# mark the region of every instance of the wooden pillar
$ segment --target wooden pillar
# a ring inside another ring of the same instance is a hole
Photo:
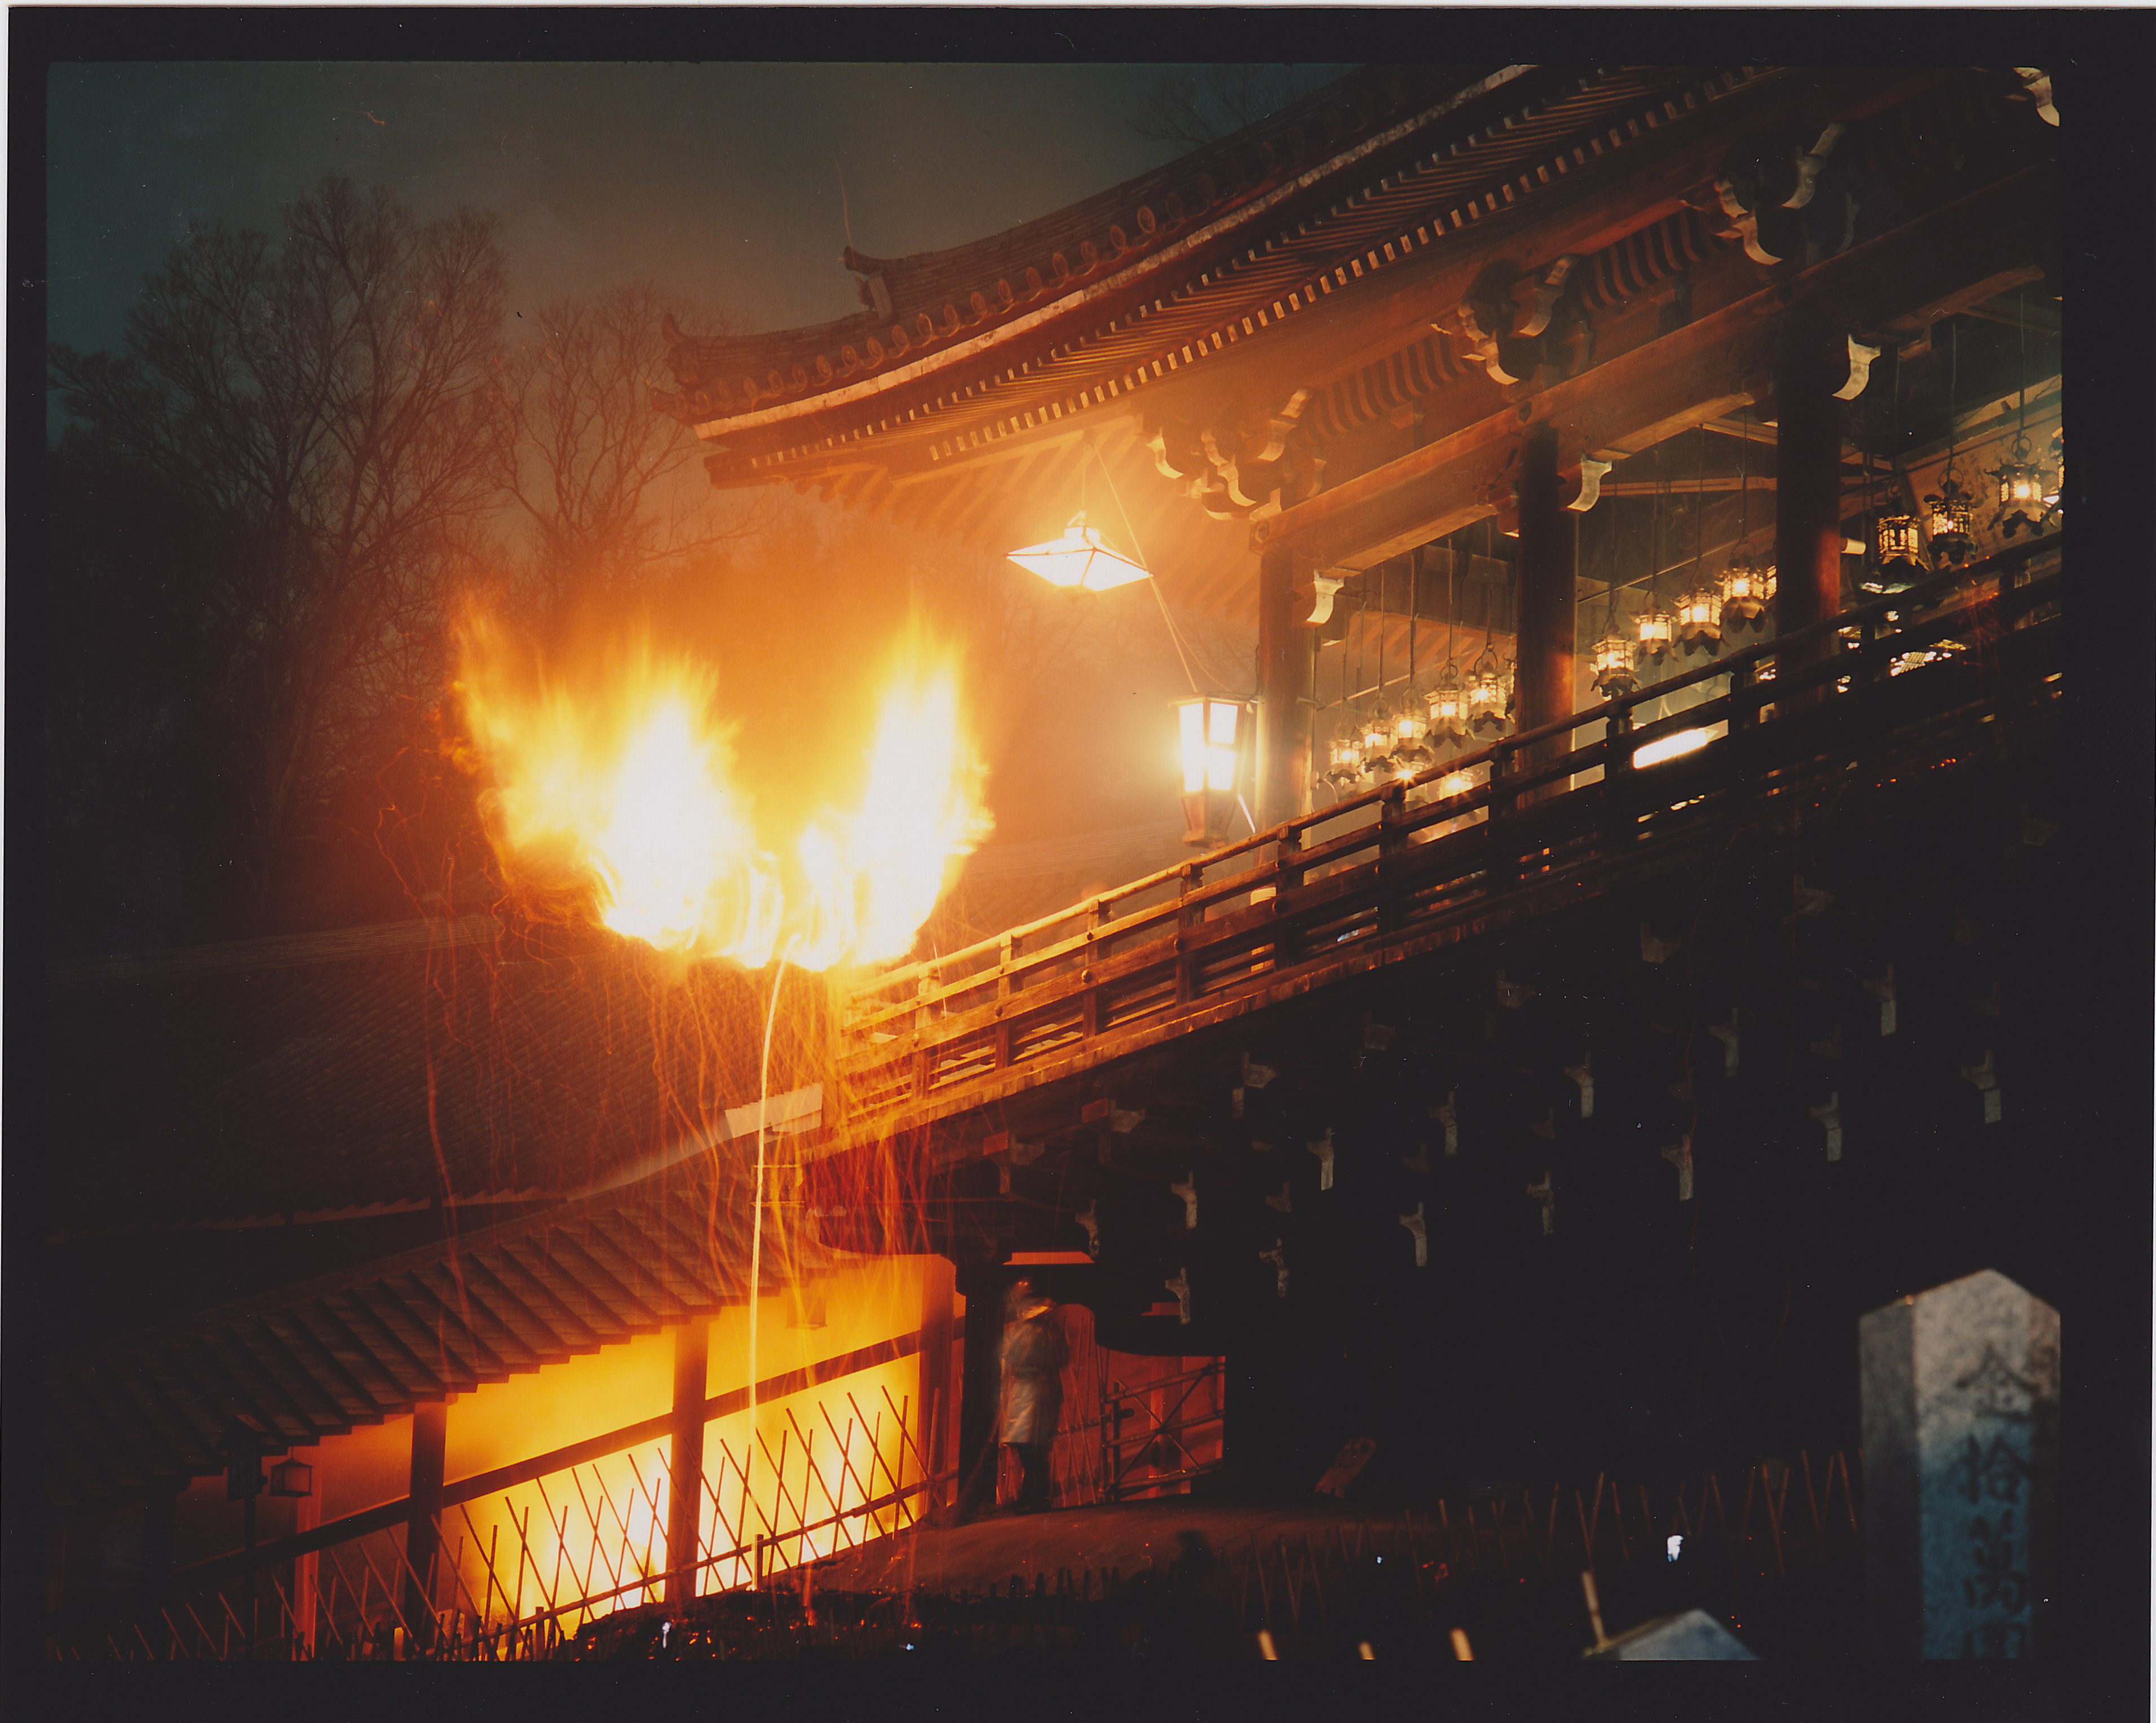
[[[161,1597],[171,1582],[175,1561],[177,1503],[185,1486],[185,1479],[154,1480],[146,1502],[143,1535],[143,1582],[151,1594]]]
[[[1001,1385],[1002,1310],[1009,1272],[997,1263],[971,1265],[963,1277],[967,1299],[960,1428],[958,1517],[963,1518],[994,1503]]]
[[[691,1566],[699,1559],[710,1320],[698,1316],[674,1330],[673,1387],[670,1431],[669,1503],[665,1551],[668,1573]],[[697,1595],[697,1577],[694,1573],[666,1581],[665,1602],[685,1603]]]
[[[1774,394],[1778,417],[1775,503],[1776,627],[1783,635],[1838,614],[1841,608],[1840,459],[1843,438],[1843,403],[1832,394],[1847,376],[1845,348],[1837,350],[1822,328],[1810,319],[1794,318],[1783,332],[1775,362]],[[1830,640],[1797,660],[1810,662],[1834,649]]]
[[[931,1468],[940,1469],[948,1445],[952,1315],[955,1295],[955,1268],[946,1258],[931,1255],[924,1263],[921,1319],[920,1388],[921,1421],[918,1438],[920,1452]],[[924,1480],[927,1485],[922,1514],[934,1514],[944,1505],[944,1487],[932,1477]]]
[[[439,1544],[439,1516],[444,1465],[447,1400],[417,1407],[413,1424],[405,1549],[408,1569],[403,1578],[400,1611],[415,1641],[423,1648],[432,1644],[434,1564]]]
[[[1519,549],[1517,600],[1516,730],[1524,733],[1573,714],[1576,603],[1574,515],[1562,506],[1558,469],[1558,438],[1553,424],[1532,426],[1522,440],[1519,488]],[[1568,748],[1568,739],[1559,736],[1534,749],[1532,760],[1560,757]]]
[[[1311,806],[1311,744],[1317,629],[1299,625],[1295,619],[1294,562],[1288,546],[1268,546],[1260,555],[1259,587],[1258,690],[1259,699],[1256,803],[1252,811],[1260,830],[1308,812]]]

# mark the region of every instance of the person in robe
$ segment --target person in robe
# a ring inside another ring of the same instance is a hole
[[[1070,1356],[1057,1307],[1029,1280],[1020,1279],[1009,1290],[1002,1347],[1001,1444],[1018,1457],[1023,1480],[1014,1510],[1021,1514],[1044,1510],[1050,1505],[1050,1457],[1062,1409],[1060,1373]]]

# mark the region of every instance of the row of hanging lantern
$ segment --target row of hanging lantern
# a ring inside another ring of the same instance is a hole
[[[1775,566],[1756,559],[1743,543],[1748,535],[1748,434],[1740,439],[1738,545],[1718,577],[1709,578],[1701,572],[1666,610],[1652,596],[1627,626],[1620,623],[1614,584],[1604,630],[1591,648],[1594,690],[1608,698],[1621,697],[1639,690],[1640,668],[1663,661],[1673,653],[1717,654],[1726,635],[1742,630],[1763,632],[1778,586]],[[1650,567],[1661,567],[1661,498],[1657,495],[1650,544]],[[1702,427],[1701,494],[1695,515],[1698,531],[1703,536],[1705,485],[1704,430]]]
[[[1378,698],[1367,711],[1344,710],[1329,741],[1322,780],[1341,795],[1384,778],[1408,779],[1438,761],[1442,748],[1463,749],[1476,740],[1501,735],[1507,726],[1512,702],[1512,674],[1488,641],[1464,676],[1456,655],[1456,576],[1449,571],[1448,642],[1445,663],[1425,691],[1414,679],[1414,633],[1419,612],[1411,601],[1409,616],[1409,676],[1397,704],[1383,693],[1383,637],[1380,626]],[[1349,708],[1348,669],[1343,653],[1342,705]],[[1411,582],[1419,567],[1419,554],[1410,567]],[[1381,589],[1378,614],[1384,614]]]
[[[1948,454],[1938,489],[1923,498],[1922,513],[1886,512],[1874,517],[1873,550],[1881,570],[1911,572],[1923,567],[1928,549],[1933,567],[1943,568],[1965,562],[1976,548],[1973,522],[1979,498],[1959,477],[1953,417],[1958,396],[1958,326],[1949,320]],[[2027,435],[2026,308],[2017,321],[2020,362],[2016,436],[2001,464],[1983,472],[1997,487],[1997,506],[1989,528],[2010,540],[2019,531],[2041,532],[2061,517],[2063,490],[2063,426],[2051,438],[2045,460],[2036,460]],[[1898,426],[1899,381],[1897,373],[1894,403]]]

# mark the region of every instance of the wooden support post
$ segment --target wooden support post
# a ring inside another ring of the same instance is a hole
[[[1516,723],[1520,732],[1531,731],[1568,716],[1573,711],[1573,660],[1576,628],[1575,534],[1577,517],[1562,506],[1558,469],[1558,446],[1555,426],[1547,423],[1531,427],[1522,441],[1519,486],[1520,531],[1517,612]],[[1537,745],[1524,764],[1529,771],[1568,751],[1568,738],[1560,736]],[[1541,799],[1563,787],[1557,785],[1529,799]]]
[[[1009,1273],[998,1263],[968,1265],[963,1289],[967,1297],[959,1445],[960,1490],[955,1514],[961,1520],[994,1503],[1001,1388],[1002,1305]]]
[[[1266,548],[1260,556],[1259,585],[1257,824],[1261,830],[1311,811],[1311,738],[1317,630],[1298,624],[1295,616],[1294,562],[1291,547],[1283,544]]]
[[[439,1542],[439,1524],[444,1478],[447,1413],[447,1400],[418,1406],[413,1414],[405,1546],[407,1571],[402,1578],[400,1613],[424,1648],[431,1638],[434,1566]]]
[[[669,1510],[666,1532],[666,1570],[670,1573],[693,1566],[700,1558],[701,1510],[704,1497],[705,1401],[707,1396],[709,1319],[697,1315],[674,1331],[672,1415],[670,1433]],[[697,1577],[692,1572],[666,1581],[665,1602],[685,1604],[697,1594]]]
[[[949,1441],[952,1314],[955,1300],[955,1269],[951,1262],[940,1256],[931,1256],[924,1263],[921,1324],[921,1343],[919,1355],[921,1415],[920,1456],[930,1469],[941,1469]],[[932,1477],[925,1480],[929,1514],[940,1520],[944,1498],[942,1486]]]
[[[1846,351],[1817,320],[1794,312],[1783,330],[1775,359],[1774,393],[1777,413],[1775,561],[1777,565],[1776,626],[1784,635],[1840,613],[1841,603],[1840,463],[1844,406],[1832,393],[1847,377]],[[1804,660],[1816,661],[1838,649],[1830,638],[1812,647],[1799,659],[1792,654],[1778,661],[1778,674],[1788,676]],[[1809,690],[1795,702],[1804,705],[1822,695]]]

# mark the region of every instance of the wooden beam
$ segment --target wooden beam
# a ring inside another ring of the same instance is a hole
[[[1835,326],[1854,331],[1881,330],[1907,308],[1954,295],[1957,283],[1995,279],[2038,244],[2056,190],[2056,173],[2048,165],[2029,168],[1548,388],[1515,408],[1495,413],[1256,525],[1253,548],[1291,542],[1301,562],[1321,567],[1366,567],[1506,507],[1520,438],[1530,423],[1554,423],[1561,440],[1560,471],[1576,474],[1582,455],[1634,454],[1690,427],[1722,417],[1768,394],[1773,342],[1791,305],[1802,301]]]
[[[1423,259],[1379,275],[1384,291],[1353,295],[1334,315],[1289,319],[1274,340],[1253,342],[1249,360],[1227,360],[1223,369],[1270,380],[1283,375],[1319,389],[1429,335],[1434,317],[1448,320],[1472,279],[1496,259],[1508,259],[1526,270],[1566,254],[1586,255],[1620,241],[1678,211],[1720,172],[1732,146],[1748,135],[1787,123],[1816,129],[1832,120],[1845,123],[1907,100],[1953,74],[1949,69],[1897,68],[1837,73],[1838,88],[1829,92],[1815,76],[1789,73],[1712,105],[1695,120],[1667,128],[1668,145],[1636,143],[1577,167],[1562,183],[1489,221],[1450,233],[1424,251]]]

